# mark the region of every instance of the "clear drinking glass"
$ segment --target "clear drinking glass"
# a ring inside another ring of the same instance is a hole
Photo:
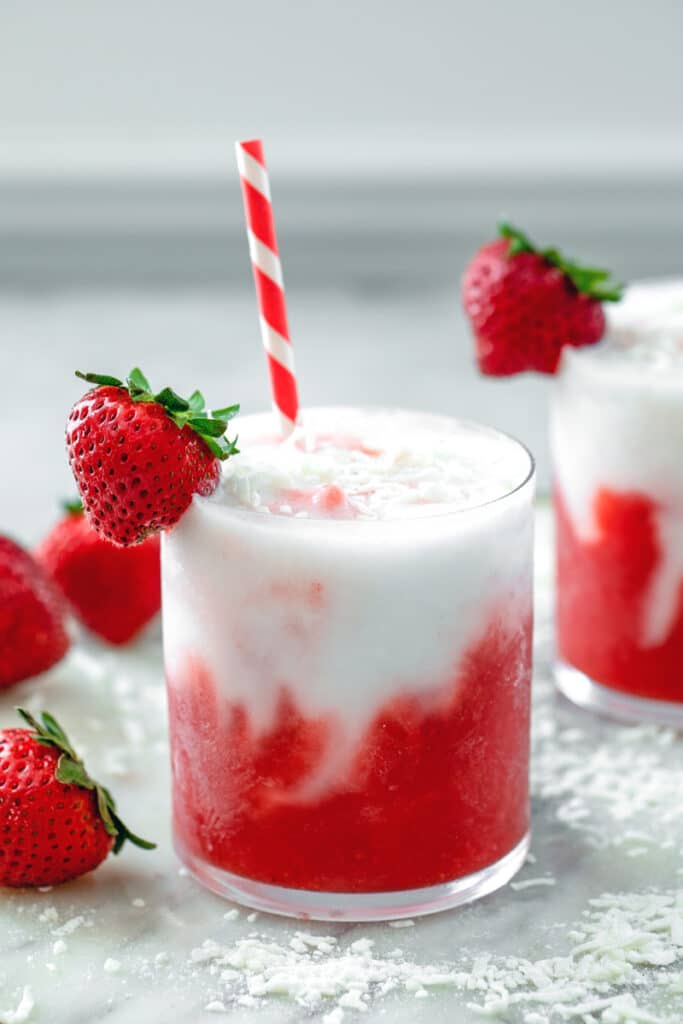
[[[427,428],[438,441],[496,454],[497,498],[455,510],[442,504],[417,508],[398,518],[371,519],[274,513],[224,497],[197,498],[181,523],[163,539],[163,607],[165,660],[169,695],[175,843],[180,858],[200,881],[221,895],[269,912],[319,919],[371,920],[417,915],[467,902],[504,884],[523,863],[529,840],[529,696],[531,676],[533,461],[524,447],[504,434],[474,424],[413,413],[331,409],[306,411],[305,420],[329,439],[352,417],[359,426],[350,441],[372,458],[383,453],[362,447],[363,422],[384,415],[399,438]],[[245,417],[239,425],[240,447],[251,452],[274,432],[270,416]]]
[[[670,726],[683,724],[683,363],[661,357],[661,345],[649,341],[644,346],[612,342],[587,350],[566,350],[554,391],[551,432],[554,465],[557,542],[557,684],[573,702],[625,719],[656,722]]]

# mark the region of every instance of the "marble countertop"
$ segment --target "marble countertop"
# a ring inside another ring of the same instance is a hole
[[[103,1020],[121,1024],[229,1021],[239,1024],[375,1021],[475,1024],[484,1009],[497,1020],[519,1024],[554,1024],[558,1022],[679,1022],[683,1017],[683,891],[683,832],[683,741],[669,730],[609,723],[573,708],[555,694],[549,680],[551,545],[548,510],[539,513],[537,579],[539,603],[534,704],[533,826],[532,857],[511,885],[477,903],[404,926],[306,924],[240,910],[199,887],[174,858],[169,830],[169,779],[165,705],[158,626],[133,647],[119,653],[85,642],[45,678],[23,684],[0,698],[0,727],[14,723],[13,705],[51,709],[72,732],[93,773],[113,788],[129,826],[159,842],[154,854],[128,848],[90,876],[48,892],[4,891],[0,899],[0,1022],[7,1023],[91,1024]]]

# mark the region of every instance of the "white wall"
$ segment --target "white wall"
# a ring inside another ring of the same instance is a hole
[[[261,134],[266,140],[289,282],[448,279],[503,212],[540,237],[609,264],[622,278],[678,270],[683,223],[683,133],[679,129],[683,92],[683,3],[673,0],[345,0],[0,0],[0,221],[7,244],[0,248],[0,283],[9,286],[242,280],[243,219],[232,149],[234,138]]]
[[[365,140],[362,158],[372,164],[374,145],[389,137],[456,141],[473,136],[493,139],[512,155],[529,140],[570,136],[607,151],[609,138],[633,139],[632,155],[641,159],[648,135],[658,145],[679,130],[683,77],[680,49],[683,36],[683,4],[673,0],[445,0],[154,0],[4,0],[0,7],[0,123],[6,145],[47,144],[181,140],[187,143],[260,134],[273,138],[301,139],[322,146],[326,137]]]

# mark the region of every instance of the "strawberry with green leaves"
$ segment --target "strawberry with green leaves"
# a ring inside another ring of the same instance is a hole
[[[110,644],[121,645],[132,641],[158,613],[161,605],[160,552],[159,535],[154,535],[139,544],[124,548],[103,539],[83,513],[83,504],[78,501],[65,504],[66,513],[56,524],[36,549],[35,556],[65,597],[75,615],[86,628]]]
[[[236,442],[224,437],[229,421],[239,412],[238,404],[208,412],[201,392],[196,391],[186,400],[167,387],[155,394],[142,372],[135,368],[124,382],[115,377],[89,373],[76,375],[94,386],[74,405],[69,417],[66,434],[68,457],[90,522],[100,535],[114,543],[125,547],[139,543],[154,533],[172,527],[188,508],[194,494],[208,495],[217,487],[221,461],[237,453]]]
[[[479,368],[486,375],[504,376],[530,370],[551,374],[556,372],[564,346],[580,347],[598,342],[605,332],[605,318],[601,303],[620,300],[623,288],[611,281],[609,272],[601,268],[581,266],[569,260],[554,248],[538,249],[522,231],[504,222],[500,227],[500,237],[479,249],[466,269],[462,283],[462,301],[473,331]]]
[[[143,849],[154,849],[154,844],[140,838],[130,831],[119,817],[114,800],[108,790],[93,780],[58,722],[47,712],[42,713],[40,722],[23,709],[17,709],[28,728],[11,728],[0,731],[0,886],[15,887],[57,885],[95,869],[112,851],[117,855],[127,841]]]

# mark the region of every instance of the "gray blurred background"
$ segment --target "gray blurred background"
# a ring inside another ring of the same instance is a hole
[[[678,272],[683,221],[683,61],[683,6],[675,0],[573,0],[493,0],[480,4],[451,0],[264,0],[250,5],[229,0],[37,0],[0,3],[0,363],[5,383],[0,419],[3,453],[1,526],[33,541],[52,519],[56,496],[72,490],[61,438],[66,411],[80,391],[71,374],[75,367],[121,373],[138,362],[157,385],[202,386],[213,405],[240,400],[247,411],[263,407],[270,401],[257,323],[233,148],[235,138],[262,136],[266,141],[303,401],[400,404],[485,419],[520,436],[537,452],[542,488],[548,483],[545,431],[547,382],[530,376],[500,381],[478,379],[459,305],[458,281],[466,260],[504,213],[542,240],[611,267],[620,278]]]

